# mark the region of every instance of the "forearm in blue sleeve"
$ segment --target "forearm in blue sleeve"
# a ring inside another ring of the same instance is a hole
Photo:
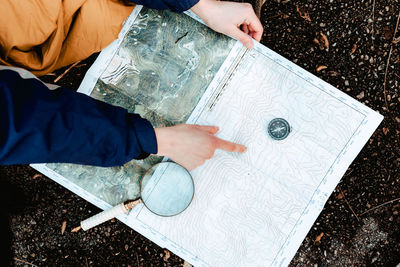
[[[0,164],[7,165],[13,164],[46,163],[58,162],[84,164],[99,166],[119,166],[135,158],[144,158],[150,153],[157,153],[156,137],[152,126],[149,122],[138,115],[128,113],[125,109],[107,104],[80,93],[64,88],[50,90],[42,83],[35,79],[22,79],[17,72],[3,69],[0,73]]]
[[[185,11],[189,9],[199,2],[199,0],[130,0],[130,1],[140,5],[143,5],[150,8],[159,9],[169,9],[176,12],[181,12]]]

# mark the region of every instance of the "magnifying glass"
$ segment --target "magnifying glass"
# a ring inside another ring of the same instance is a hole
[[[82,229],[85,231],[117,216],[127,212],[138,204],[143,203],[146,208],[153,213],[159,216],[163,216],[167,217],[177,215],[184,211],[188,207],[192,200],[194,195],[194,183],[191,175],[185,168],[178,164],[173,162],[162,162],[154,165],[147,170],[140,183],[140,196],[136,199],[127,201],[91,217],[81,222],[80,226],[73,229],[73,233]]]

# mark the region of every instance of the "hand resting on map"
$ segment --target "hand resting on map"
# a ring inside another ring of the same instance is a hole
[[[181,124],[176,126],[160,128],[155,128],[156,137],[157,139],[158,151],[157,155],[162,156],[166,156],[170,158],[187,169],[192,170],[201,165],[208,159],[212,158],[216,149],[219,149],[231,152],[238,152],[242,153],[246,151],[246,147],[242,145],[223,140],[215,136],[219,129],[218,127],[212,126],[206,126],[185,124]]]
[[[256,15],[250,3],[241,3],[224,1],[208,0],[201,0],[190,9],[197,15],[211,28],[216,31],[233,37],[243,43],[243,45],[250,49],[253,47],[253,42],[250,37],[254,38],[258,43],[261,39],[263,31],[263,27]]]

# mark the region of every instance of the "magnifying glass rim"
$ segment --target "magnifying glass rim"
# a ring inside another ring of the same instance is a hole
[[[147,170],[143,176],[140,182],[140,197],[142,200],[142,202],[147,209],[154,214],[158,215],[156,216],[166,217],[170,217],[178,215],[187,209],[190,205],[194,197],[195,190],[195,186],[193,178],[189,171],[181,165],[175,162],[171,161],[163,161],[153,165],[148,169]],[[148,172],[154,167],[161,164],[165,164],[163,163],[170,163],[175,164],[179,166],[185,170],[188,174],[192,183],[193,191],[190,201],[183,210],[175,214],[171,215],[162,215],[155,212],[150,209],[146,204],[143,198],[142,197],[142,183]]]

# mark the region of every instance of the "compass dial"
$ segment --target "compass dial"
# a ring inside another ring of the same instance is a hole
[[[274,118],[268,125],[268,132],[271,137],[276,140],[282,140],[286,138],[289,135],[290,131],[290,127],[289,123],[285,120],[281,118]]]

